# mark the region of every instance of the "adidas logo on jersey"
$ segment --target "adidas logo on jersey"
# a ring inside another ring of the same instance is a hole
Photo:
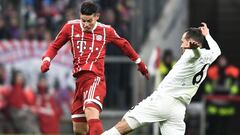
[[[94,98],[96,98],[96,99],[100,100],[100,97],[98,96]]]

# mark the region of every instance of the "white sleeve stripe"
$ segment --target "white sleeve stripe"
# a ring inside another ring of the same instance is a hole
[[[57,35],[55,39],[56,40],[61,32],[63,31],[61,30]]]

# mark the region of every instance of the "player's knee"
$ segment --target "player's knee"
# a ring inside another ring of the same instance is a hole
[[[84,111],[86,112],[84,113],[91,113],[96,111],[97,109],[93,107],[86,107]]]
[[[86,107],[84,111],[85,113],[85,117],[86,115],[87,120],[94,119],[99,119],[99,110],[93,107]]]

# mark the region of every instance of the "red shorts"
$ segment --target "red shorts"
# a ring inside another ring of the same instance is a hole
[[[74,95],[74,97],[72,105],[72,120],[76,122],[86,122],[86,118],[84,113],[84,109],[87,107],[93,107],[99,110],[99,113],[103,108],[103,101],[105,97],[106,93],[106,87],[105,78],[102,76],[98,76],[92,72],[87,72],[89,71],[84,72],[84,71],[79,74],[77,79],[76,82],[76,87]]]

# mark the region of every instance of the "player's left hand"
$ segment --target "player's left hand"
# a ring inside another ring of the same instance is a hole
[[[199,47],[200,47],[199,43],[195,41],[190,41],[188,42],[189,46],[189,49],[195,49]]]
[[[149,79],[149,75],[147,67],[143,61],[142,60],[139,64],[138,62],[138,72],[139,70],[142,74],[143,75],[145,76],[148,81]]]
[[[44,73],[48,71],[50,66],[50,62],[46,60],[45,59],[42,63],[41,68],[41,72]]]

